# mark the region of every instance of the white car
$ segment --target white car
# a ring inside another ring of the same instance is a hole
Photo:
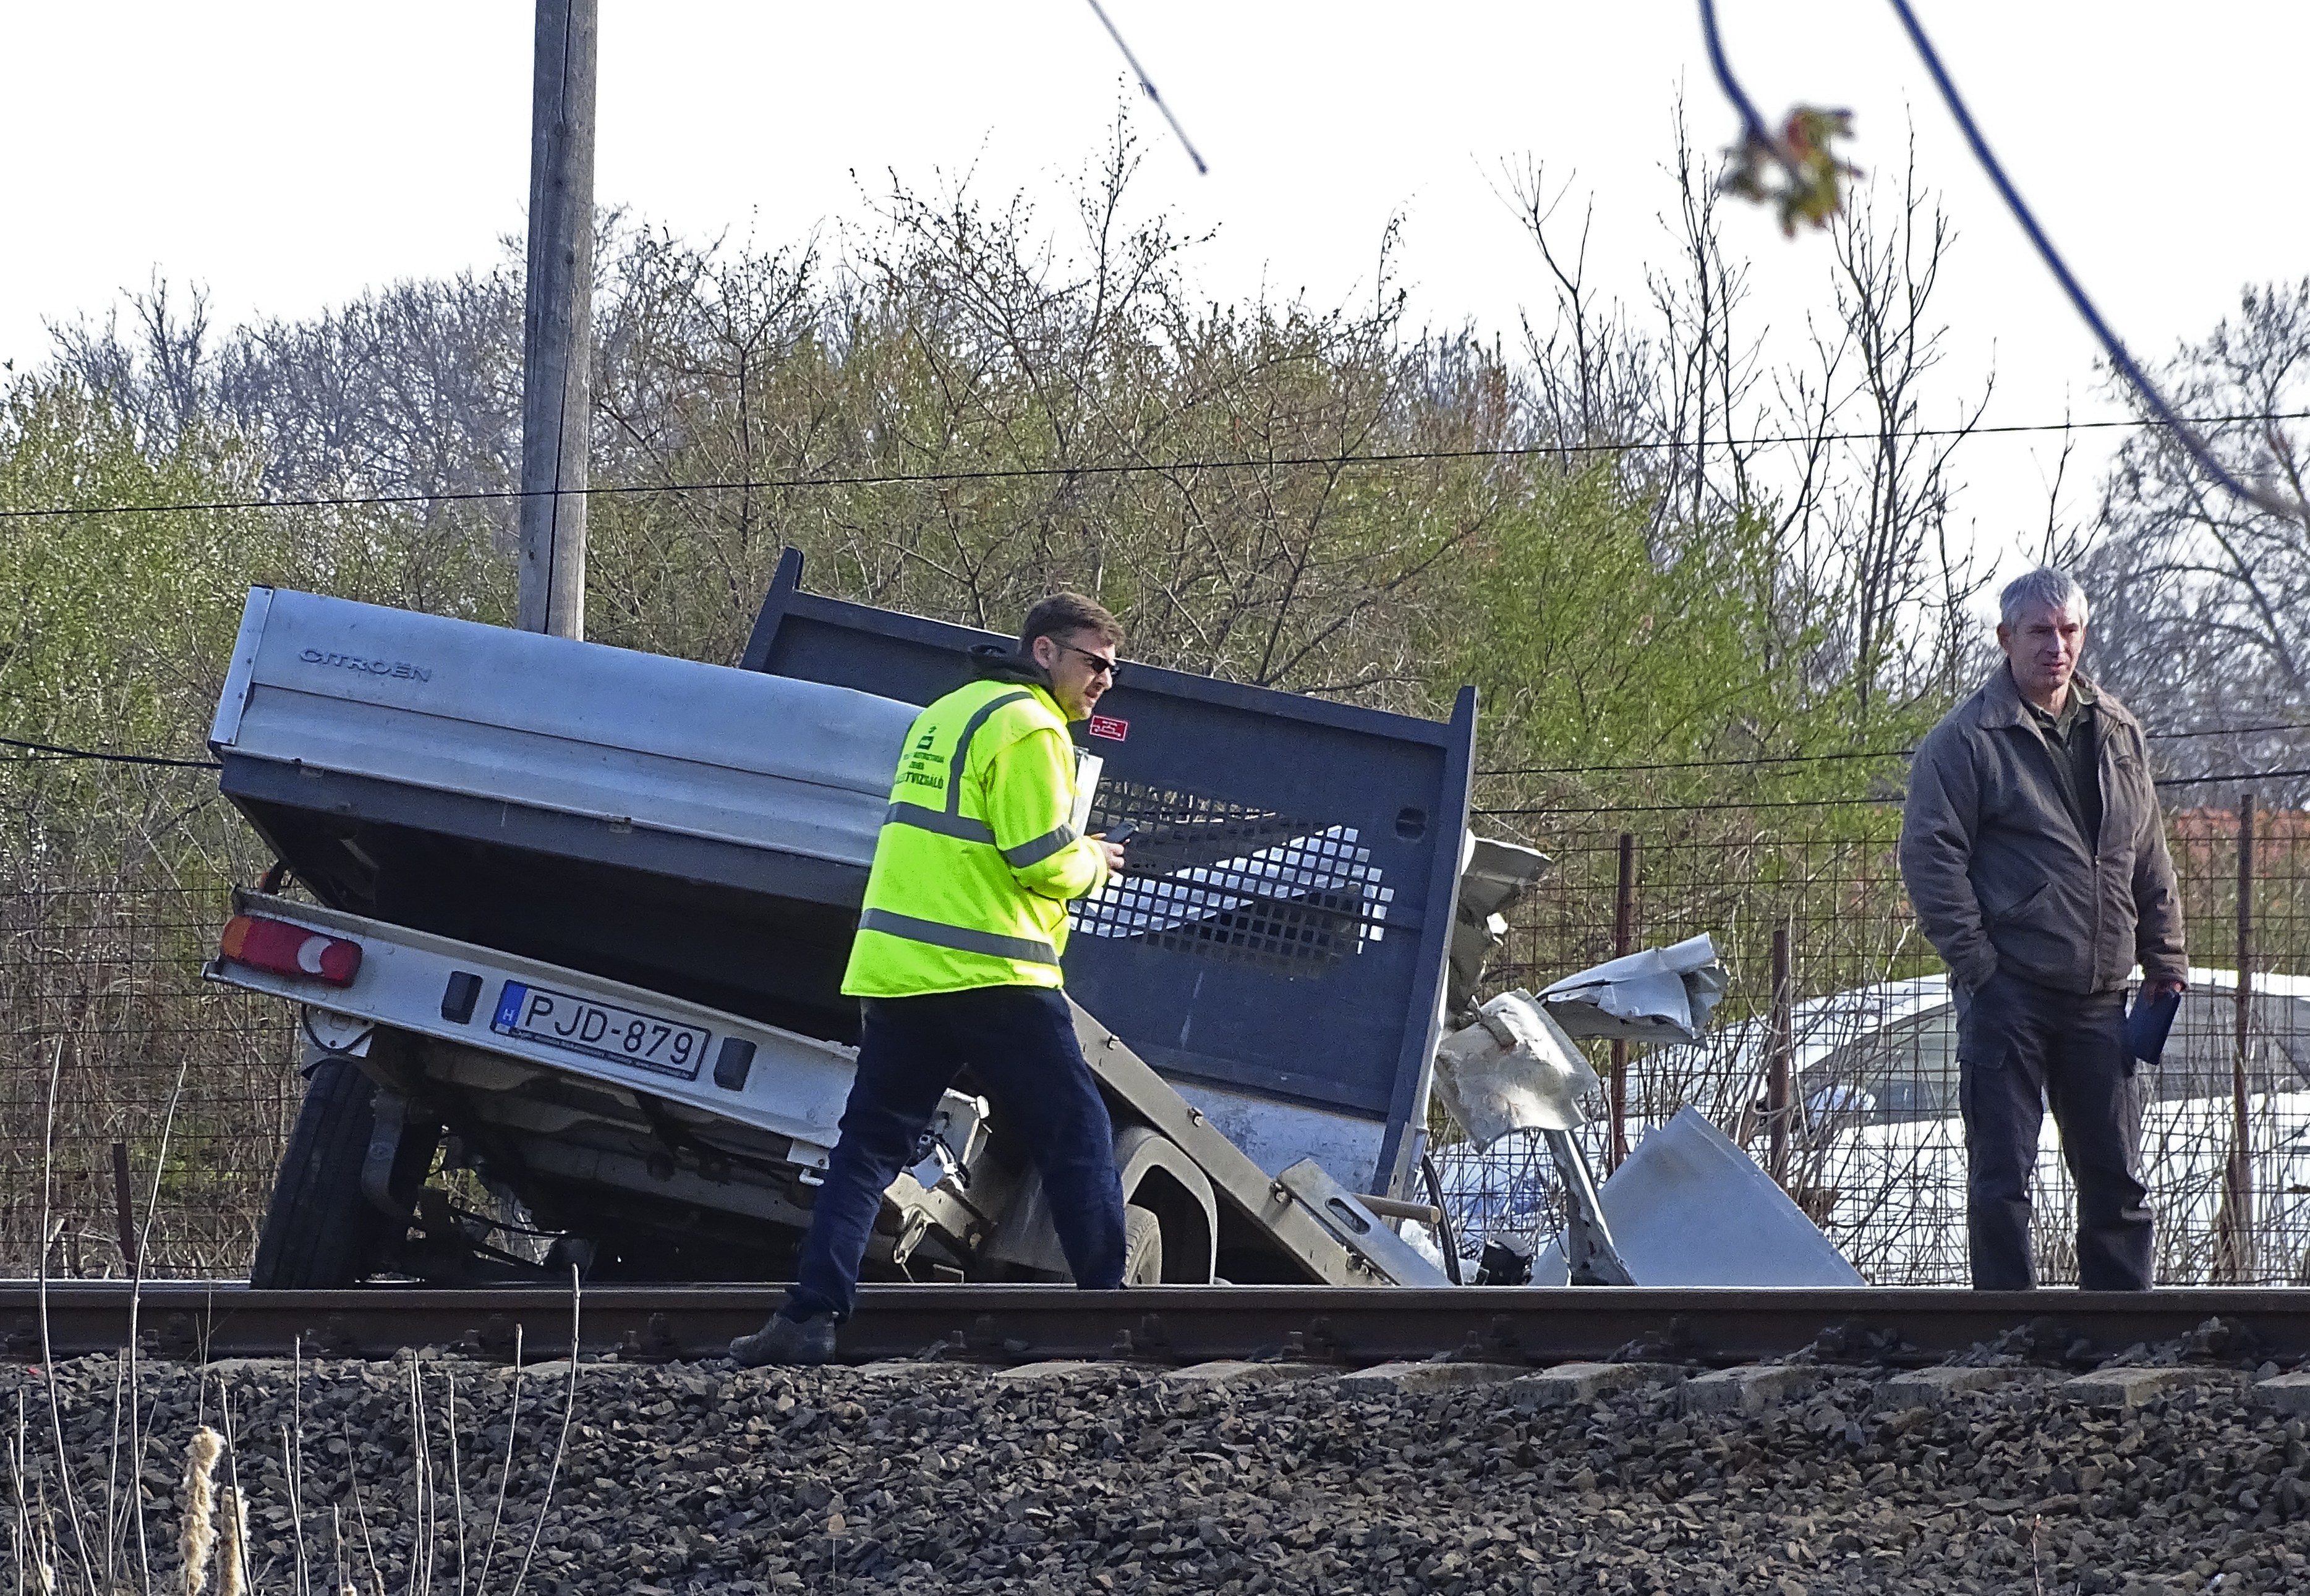
[[[1793,1011],[1788,1186],[1848,1256],[1875,1284],[1963,1283],[1967,1279],[1964,1136],[1958,1112],[1955,1006],[1942,975],[1887,982],[1803,1002]],[[2237,973],[2194,967],[2145,1111],[2141,1156],[2158,1222],[2158,1279],[2166,1283],[2204,1283],[2213,1276],[2234,1130],[2233,1071],[2237,1048]],[[2257,974],[2246,1009],[2247,1139],[2253,1173],[2252,1279],[2294,1280],[2310,1246],[2310,977]],[[1702,1047],[1663,1050],[1636,1066],[1654,1089],[1694,1071],[1746,1085],[1750,1097],[1735,1134],[1762,1159],[1768,1129],[1761,1110],[1769,1047],[1768,1022],[1760,1017],[1730,1028]],[[2036,1224],[2041,1273],[2049,1282],[2074,1279],[2074,1196],[2050,1114],[2040,1142]]]
[[[1792,1013],[1792,1107],[1786,1150],[1787,1188],[1864,1276],[1879,1286],[1967,1283],[1964,1133],[1958,1115],[1956,1011],[1943,975],[1880,983],[1801,1002]],[[2235,971],[2194,967],[2144,1115],[2142,1158],[2158,1219],[2158,1279],[2167,1284],[2206,1283],[2213,1278],[2233,1131],[2237,976]],[[2310,1248],[2310,976],[2257,974],[2248,1005],[2247,1117],[2254,1200],[2250,1279],[2287,1282],[2301,1277]],[[1631,1062],[1629,1140],[1689,1104],[1701,1108],[1760,1163],[1769,1165],[1769,1124],[1765,1107],[1770,1042],[1768,1019],[1759,1015],[1690,1045],[1662,1047]],[[1481,1152],[1460,1143],[1434,1149],[1446,1201],[1470,1255],[1487,1236],[1524,1236],[1543,1214],[1555,1226],[1554,1173],[1538,1137],[1511,1136]],[[2041,1139],[2036,1213],[2041,1277],[2051,1284],[2074,1279],[2074,1196],[2050,1114]],[[1593,1122],[1579,1132],[1594,1168],[1603,1169],[1603,1125]]]

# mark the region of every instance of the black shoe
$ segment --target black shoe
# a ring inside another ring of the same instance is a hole
[[[774,1313],[761,1331],[733,1340],[729,1349],[730,1357],[742,1367],[814,1366],[825,1363],[834,1356],[836,1346],[836,1322],[830,1314],[821,1314],[799,1323],[780,1313]]]

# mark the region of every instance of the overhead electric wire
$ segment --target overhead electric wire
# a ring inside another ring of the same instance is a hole
[[[308,508],[343,508],[481,501],[514,501],[543,495],[600,497],[925,485],[960,482],[1292,468],[1359,468],[1455,461],[1601,455],[1678,449],[1689,447],[1678,439],[1545,444],[1353,455],[1227,457],[843,475],[589,485],[582,490],[448,490],[383,494],[0,508],[0,521],[91,516]],[[1763,434],[1707,440],[1712,447],[1757,447],[1814,442],[1866,442],[2143,428],[2155,424],[2141,417],[1919,429],[1889,434],[1877,430],[1805,434]],[[2201,424],[2310,420],[2310,411],[2245,413],[2200,418]]]
[[[1802,799],[1616,804],[1573,806],[1533,805],[1470,809],[1470,814],[1489,818],[1550,815],[1581,816],[1630,813],[1721,811],[1899,804],[1903,800],[1898,796],[1846,796]]]
[[[2234,783],[2250,783],[2266,780],[2295,779],[2310,776],[2310,767],[2252,772],[2239,772],[2155,778],[2154,785],[2161,786],[2178,786]]]
[[[1801,799],[1645,803],[1563,806],[1543,804],[1470,809],[1471,815],[1490,818],[1540,816],[1585,816],[1663,812],[1693,812],[1898,805],[1906,802],[1902,794],[1866,794]],[[2238,772],[2203,776],[2156,778],[2153,785],[2161,787],[2250,783],[2310,777],[2310,767],[2253,772]]]
[[[1568,767],[1498,768],[1474,771],[1479,778],[1529,775],[1625,775],[1678,770],[1737,768],[1909,757],[1914,748],[1877,750],[1851,750],[1817,754]],[[0,763],[84,760],[138,766],[220,770],[220,761],[86,748],[1,736],[0,746],[29,751],[13,759],[0,755]],[[1865,795],[1834,798],[1628,806],[1606,804],[1591,810],[1566,810],[1550,806],[1475,810],[1481,814],[1617,812],[1634,810],[1791,807],[1897,801],[1889,798]],[[2222,727],[2144,733],[2152,741],[2310,730],[2310,722],[2285,722],[2240,727]],[[2310,769],[2282,769],[2271,771],[2157,778],[2159,785],[2179,785],[2266,779],[2287,779],[2310,775]]]
[[[30,750],[24,762],[76,759],[151,767],[213,769],[222,768],[218,762],[113,750],[95,750],[0,736],[0,746]]]
[[[1847,750],[1782,756],[1748,756],[1726,759],[1568,767],[1535,766],[1480,769],[1473,774],[1482,776],[1628,774],[1690,769],[1715,769],[1906,758],[1915,751],[1912,746],[1874,750]],[[2221,736],[2239,736],[2310,729],[2310,720],[2233,727],[2218,727],[2143,733],[2148,740],[2157,741]]]

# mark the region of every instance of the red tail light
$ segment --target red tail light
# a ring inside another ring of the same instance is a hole
[[[361,964],[362,948],[358,942],[321,933],[291,924],[256,916],[236,915],[228,923],[221,939],[221,952],[226,958],[284,976],[313,978],[338,987],[350,986]]]

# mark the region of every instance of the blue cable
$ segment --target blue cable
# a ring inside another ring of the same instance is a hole
[[[1761,117],[1732,74],[1720,40],[1714,0],[1699,0],[1706,41],[1713,69],[1721,88],[1742,117],[1744,138],[1778,151]]]
[[[2203,438],[2175,413],[2104,319],[2050,242],[1989,147],[1906,0],[1890,2],[1979,162],[2077,310],[2099,340],[2114,363],[2162,424],[2175,435],[2201,467],[2232,494],[2268,512],[2296,521],[2303,520],[2302,511],[2243,484],[2212,453]],[[1722,56],[1715,44],[1710,0],[1702,0],[1712,50],[1723,75]],[[1755,113],[1741,100],[1742,114],[1753,121]]]

